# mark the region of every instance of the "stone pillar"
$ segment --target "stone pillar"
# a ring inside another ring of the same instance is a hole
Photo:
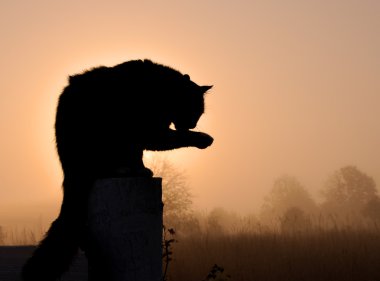
[[[89,197],[88,208],[88,236],[86,253],[89,265],[89,281],[96,281],[157,281],[162,280],[162,217],[163,211],[161,178],[154,178],[133,177],[129,178],[109,178],[96,180]]]

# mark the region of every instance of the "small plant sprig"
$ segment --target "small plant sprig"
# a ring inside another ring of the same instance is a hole
[[[224,268],[216,264],[214,264],[210,271],[204,280],[201,281],[205,281],[215,280],[220,281],[227,281],[231,280],[231,276],[229,275],[224,275]]]
[[[165,267],[162,279],[164,281],[168,281],[167,274],[170,262],[172,258],[173,253],[171,249],[173,243],[177,242],[177,240],[173,238],[175,234],[175,232],[174,228],[168,228],[167,230],[165,226],[163,226],[163,246],[162,244],[163,250],[163,258],[165,265]],[[169,234],[169,238],[167,237]]]
[[[177,240],[173,238],[176,233],[175,232],[174,228],[169,228],[167,229],[163,224],[163,240],[162,244],[163,250],[163,255],[162,257],[165,264],[165,266],[163,274],[162,281],[168,281],[168,278],[167,274],[170,262],[172,261],[172,254],[173,256],[172,248],[172,244],[178,242]],[[215,263],[206,277],[203,281],[208,281],[212,280],[219,281],[229,281],[231,280],[231,276],[227,274],[226,276],[224,273],[224,268],[216,264]]]

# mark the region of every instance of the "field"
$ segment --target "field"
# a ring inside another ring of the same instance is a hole
[[[224,275],[225,280],[250,281],[254,280],[267,281],[305,280],[310,281],[349,281],[380,280],[380,237],[378,231],[331,230],[315,232],[286,234],[272,233],[240,234],[225,236],[213,236],[204,235],[179,239],[178,243],[173,246],[174,257],[170,270],[171,280],[189,281],[194,280],[204,280],[212,265],[217,264],[225,269]],[[226,275],[232,276],[229,280]]]
[[[174,237],[179,241],[172,245],[173,259],[169,264],[168,278],[172,281],[204,281],[212,266],[216,264],[224,268],[223,274],[218,273],[216,280],[253,281],[291,281],[376,281],[380,280],[380,233],[378,229],[366,230],[340,229],[322,230],[286,234],[274,232],[250,233],[240,233],[225,235],[213,235],[205,233],[193,236],[183,237]],[[18,272],[26,258],[32,252],[32,247],[0,247],[0,281],[18,280]],[[69,272],[61,281],[87,280],[87,263],[82,253]]]

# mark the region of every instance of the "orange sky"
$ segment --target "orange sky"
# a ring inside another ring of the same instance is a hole
[[[67,76],[96,65],[113,65],[129,59],[146,58],[169,65],[189,74],[198,84],[213,84],[214,88],[206,101],[206,112],[197,127],[215,137],[215,145],[204,151],[189,149],[164,154],[181,169],[186,169],[197,207],[209,210],[217,205],[239,212],[256,211],[260,206],[263,197],[271,188],[275,178],[284,174],[293,175],[315,194],[332,172],[347,164],[355,165],[380,183],[380,109],[380,2],[376,0],[342,0],[316,1],[306,0],[170,1],[92,1],[1,0],[0,8],[0,225],[13,221],[23,222],[39,216],[50,218],[55,215],[61,199],[61,172],[54,145],[54,116],[57,99],[66,82]]]

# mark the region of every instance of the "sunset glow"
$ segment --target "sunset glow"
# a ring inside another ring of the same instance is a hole
[[[215,85],[206,98],[206,110],[196,129],[210,134],[216,140],[211,147],[203,151],[193,148],[158,154],[167,158],[186,173],[193,193],[195,206],[202,210],[209,210],[217,206],[243,213],[256,212],[277,177],[287,174],[295,176],[315,195],[332,172],[345,165],[356,165],[380,183],[380,110],[380,2],[371,0],[295,1],[119,1],[16,1],[4,0],[0,4],[0,133],[0,225],[32,223],[41,216],[47,223],[56,216],[61,200],[62,173],[55,148],[54,133],[54,120],[58,96],[67,83],[68,76],[99,65],[111,66],[130,59],[148,58],[189,74],[192,80],[201,85]],[[146,157],[153,157],[150,151]]]

